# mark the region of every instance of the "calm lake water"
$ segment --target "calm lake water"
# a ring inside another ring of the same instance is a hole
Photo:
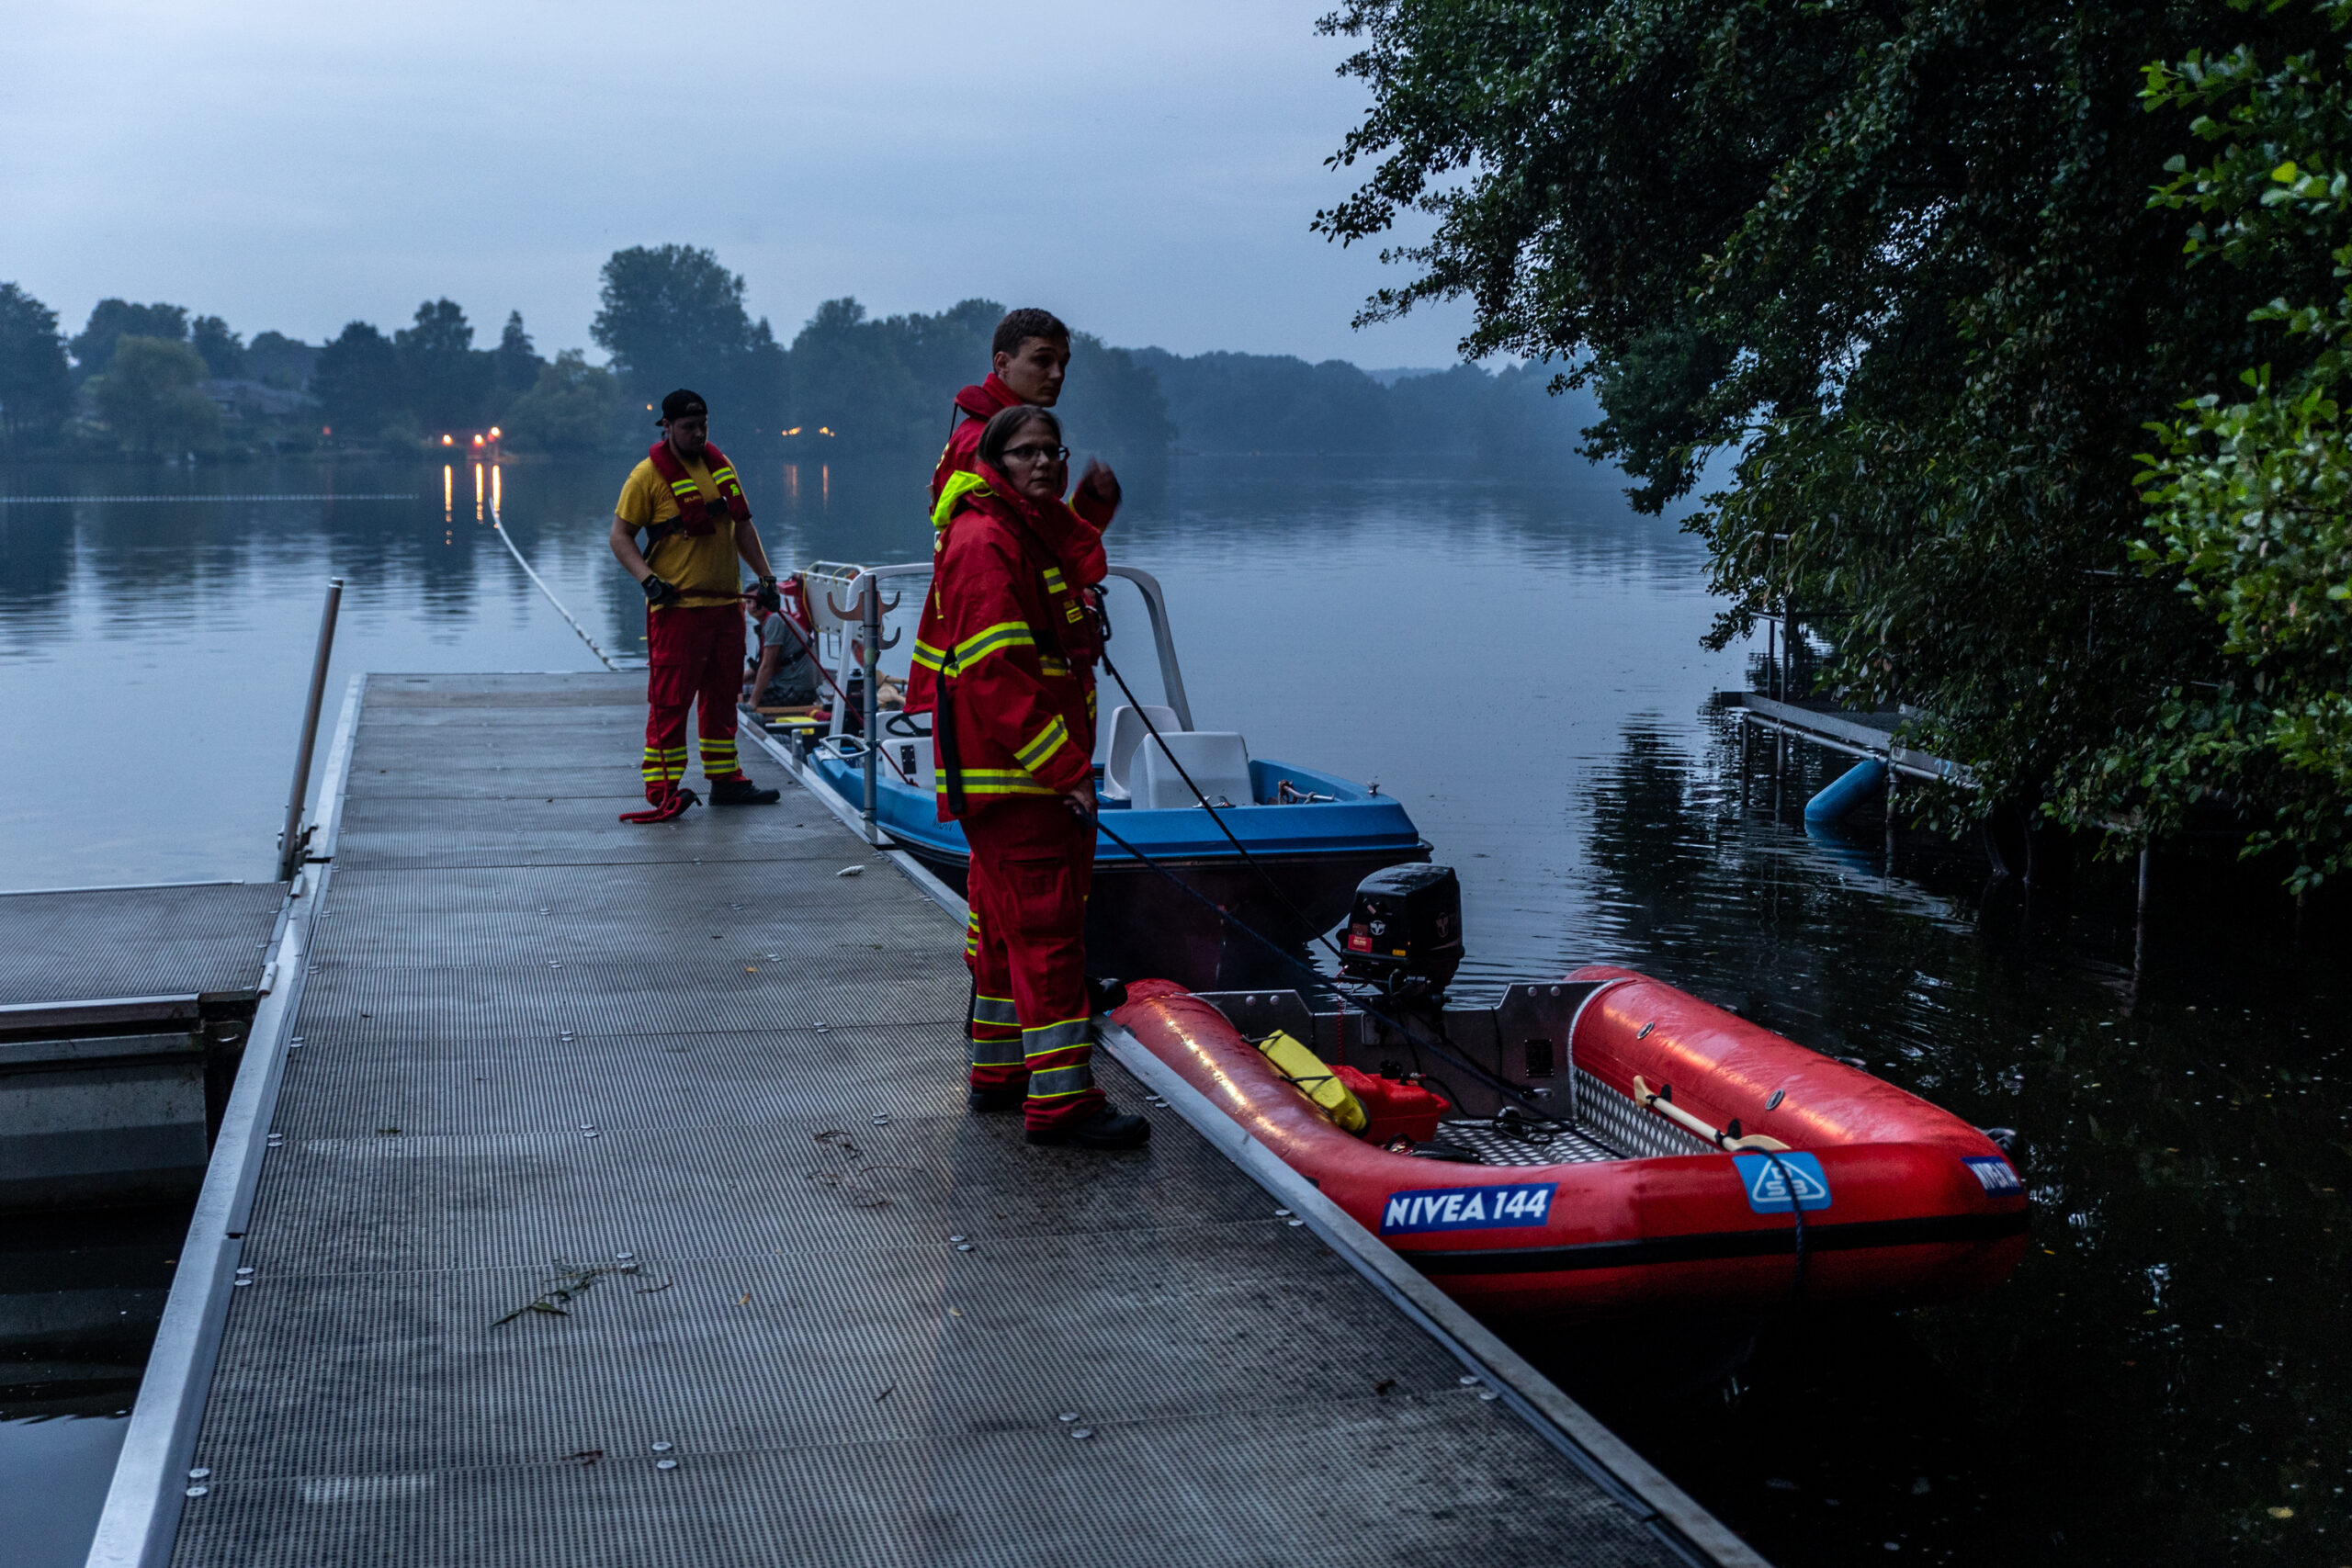
[[[1854,1562],[2310,1564],[2352,1562],[2352,1343],[2342,1253],[2352,1141],[2335,1080],[2345,1043],[2342,926],[2315,916],[2299,938],[2285,901],[2197,867],[2164,863],[2159,915],[2135,977],[2129,885],[2109,869],[2029,902],[1969,848],[1905,833],[1890,875],[1875,818],[1847,841],[1807,838],[1797,813],[1839,762],[1801,753],[1775,784],[1765,751],[1747,779],[1712,694],[1749,683],[1756,649],[1707,654],[1702,551],[1668,524],[1630,515],[1608,473],[1491,474],[1465,465],[1188,458],[1129,479],[1113,555],[1156,570],[1167,588],[1196,718],[1245,732],[1254,752],[1381,781],[1464,878],[1471,953],[1464,992],[1603,959],[1634,964],[1915,1089],[1982,1125],[2012,1125],[2038,1209],[2035,1244],[2014,1280],[1981,1300],[1908,1314],[1790,1313],[1729,1380],[1700,1380],[1655,1345],[1629,1370],[1608,1339],[1529,1346],[1681,1483],[1787,1568]],[[0,504],[0,698],[16,742],[0,754],[0,887],[269,875],[324,579],[348,579],[331,700],[351,671],[595,669],[594,658],[476,516],[472,469],[434,465],[0,472],[0,492],[408,495],[414,499]],[[28,1568],[79,1562],[174,1244],[153,1215],[0,1224],[0,1536]],[[639,649],[642,603],[602,544],[625,463],[512,466],[498,476],[503,516],[520,548],[608,649]],[[778,560],[922,558],[923,463],[880,469],[764,463],[745,477]],[[105,1343],[62,1345],[36,1332],[60,1269],[123,1292],[125,1328]]]

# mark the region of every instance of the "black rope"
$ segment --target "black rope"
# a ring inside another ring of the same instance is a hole
[[[1793,1221],[1794,1262],[1790,1300],[1793,1303],[1803,1299],[1807,1260],[1805,1222],[1803,1196],[1793,1174],[1776,1151],[1758,1149],[1779,1175],[1790,1198]]]
[[[1147,707],[1138,701],[1104,649],[1099,658],[1156,743],[1217,828],[1303,928],[1313,925],[1269,871],[1259,863],[1223,820],[1182,764],[1152,722]],[[1343,956],[1321,931],[1313,931],[1311,939],[1322,944],[1336,959]],[[1105,643],[1108,639],[1108,616],[1102,615]]]

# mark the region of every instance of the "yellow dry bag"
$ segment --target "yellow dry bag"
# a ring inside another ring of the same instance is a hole
[[[1363,1104],[1312,1050],[1286,1032],[1278,1030],[1257,1046],[1282,1076],[1306,1095],[1341,1128],[1351,1133],[1362,1133],[1368,1122]]]

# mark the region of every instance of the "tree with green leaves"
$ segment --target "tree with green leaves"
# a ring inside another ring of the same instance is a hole
[[[510,395],[526,392],[536,385],[548,363],[538,356],[519,311],[511,310],[495,353],[495,383],[500,391]]]
[[[113,344],[106,372],[92,383],[97,410],[124,448],[150,457],[210,446],[218,441],[221,421],[217,406],[196,389],[208,374],[204,360],[189,344],[177,340],[123,334]]]
[[[319,351],[309,389],[321,400],[328,429],[350,437],[368,437],[382,432],[401,411],[400,362],[393,344],[370,323],[354,321]]]
[[[2298,852],[2290,881],[2300,888],[2352,865],[2352,435],[2343,418],[2352,325],[2352,0],[2327,0],[2316,9],[2332,34],[2315,47],[2269,54],[2250,45],[2150,66],[2145,95],[2152,110],[2187,112],[2204,154],[2175,156],[2156,205],[2194,214],[2188,256],[2289,288],[2252,313],[2273,331],[2262,365],[2245,367],[2231,392],[2205,392],[2155,431],[2162,445],[2143,476],[2154,532],[2133,554],[2150,579],[2171,582],[2220,627],[2226,664],[2219,681],[2176,685],[2164,693],[2158,727],[2116,749],[2110,769],[2168,821],[2214,795],[2265,804],[2256,848],[2279,843]]]
[[[473,425],[483,419],[496,372],[492,355],[472,350],[473,330],[460,307],[445,298],[419,304],[411,326],[395,331],[393,338],[401,385],[408,408],[426,434],[446,434]]]
[[[2128,842],[2175,825],[2127,761],[2169,722],[2165,694],[2227,681],[2229,656],[2177,579],[2134,569],[2150,517],[2134,482],[2149,423],[2261,357],[2252,311],[2275,294],[2311,299],[2331,270],[2325,255],[2301,257],[2267,276],[2182,265],[2183,216],[2147,198],[2188,130],[2187,115],[2146,112],[2142,67],[2243,40],[2268,58],[2321,43],[2324,19],[2289,10],[2231,12],[2206,4],[1955,0],[1853,6],[1769,0],[1731,7],[1677,0],[1638,8],[1592,0],[1351,0],[1324,25],[1362,43],[1344,68],[1372,88],[1374,105],[1334,161],[1368,169],[1359,188],[1316,221],[1334,240],[1376,241],[1410,276],[1370,299],[1363,318],[1384,320],[1435,299],[1467,299],[1476,312],[1464,351],[1551,360],[1566,384],[1594,384],[1604,411],[1588,450],[1623,464],[1637,503],[1657,511],[1687,498],[1712,456],[1734,455],[1733,483],[1690,511],[1728,608],[1713,635],[1718,647],[1786,609],[1827,643],[1819,690],[1858,704],[1915,703],[1928,713],[1913,741],[1972,767],[1983,792],[1945,801],[1947,821],[2019,801],[2075,827],[2120,827]],[[1408,211],[1430,226],[1424,241],[1386,239]],[[2277,800],[2240,795],[2232,807],[2261,820]]]
[[[605,369],[587,365],[582,350],[564,350],[540,371],[535,385],[510,405],[503,417],[506,440],[518,451],[583,453],[604,450],[614,445],[614,433],[622,394],[617,379]]]
[[[143,306],[134,305],[117,297],[101,299],[94,308],[83,332],[73,338],[68,345],[79,371],[85,376],[105,371],[111,360],[118,340],[125,334],[184,342],[188,336],[187,310],[183,307],[160,302]]]
[[[711,250],[670,244],[616,251],[602,267],[599,310],[591,326],[592,338],[609,354],[628,396],[656,407],[667,392],[684,385],[699,392],[713,405],[713,433],[775,431],[785,402],[786,359],[765,318],[753,321],[744,307],[745,280],[724,267]]]
[[[210,378],[221,379],[242,378],[246,373],[246,351],[238,334],[231,331],[223,319],[216,315],[198,316],[189,325],[189,342],[204,361]]]
[[[23,446],[50,436],[72,412],[73,389],[56,312],[12,282],[0,284],[0,437],[12,446]]]

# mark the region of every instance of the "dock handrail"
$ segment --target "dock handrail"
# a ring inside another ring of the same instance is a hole
[[[300,825],[345,579],[337,577],[329,581],[317,641],[306,709],[279,848],[277,881],[288,881],[304,859],[307,847]]]

